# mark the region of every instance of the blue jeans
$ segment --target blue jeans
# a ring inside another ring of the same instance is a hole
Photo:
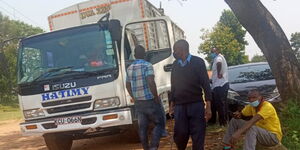
[[[161,104],[154,102],[154,100],[136,100],[135,102],[135,106],[137,114],[139,129],[139,134],[142,145],[144,150],[155,149],[157,149],[159,145],[160,139],[163,131],[165,127],[164,116],[162,113],[161,108]],[[150,122],[154,124],[154,127],[152,131],[152,136],[151,141],[149,146],[148,138],[148,134],[147,133]]]

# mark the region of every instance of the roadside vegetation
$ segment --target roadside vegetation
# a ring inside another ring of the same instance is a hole
[[[0,104],[0,121],[11,120],[21,119],[22,117],[21,112],[18,105],[16,104],[6,106],[8,105],[4,105]]]
[[[289,100],[283,109],[284,110],[279,113],[279,116],[281,120],[281,124],[283,132],[283,140],[282,142],[285,147],[290,150],[299,150],[300,148],[300,104],[298,99],[298,101],[294,100]]]

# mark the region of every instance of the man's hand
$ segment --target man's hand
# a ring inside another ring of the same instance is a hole
[[[212,116],[211,107],[211,102],[210,101],[206,101],[205,114],[205,118],[207,123],[208,121],[211,117]]]
[[[233,117],[236,119],[241,119],[242,117],[242,113],[238,111],[237,111],[233,113]]]
[[[222,74],[218,74],[218,78],[220,79],[224,77],[223,76]]]
[[[235,145],[237,143],[241,136],[241,132],[239,132],[239,130],[235,132],[232,136],[230,140],[230,144]]]

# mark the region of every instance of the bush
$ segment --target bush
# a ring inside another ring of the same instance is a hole
[[[285,146],[290,150],[299,150],[300,148],[300,124],[299,126],[300,120],[300,104],[298,101],[294,100],[289,100],[287,104],[284,108],[279,114],[280,119],[283,132],[283,138],[282,142],[284,146]]]

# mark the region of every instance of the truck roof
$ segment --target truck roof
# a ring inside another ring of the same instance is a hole
[[[108,12],[111,14],[110,17],[112,19],[120,19],[122,26],[126,22],[130,21],[134,19],[138,19],[152,17],[163,16],[164,14],[158,8],[154,7],[151,3],[146,0],[91,0],[79,3],[60,10],[53,14],[48,17],[50,31],[55,30],[77,26],[85,24],[94,23],[96,22]]]

